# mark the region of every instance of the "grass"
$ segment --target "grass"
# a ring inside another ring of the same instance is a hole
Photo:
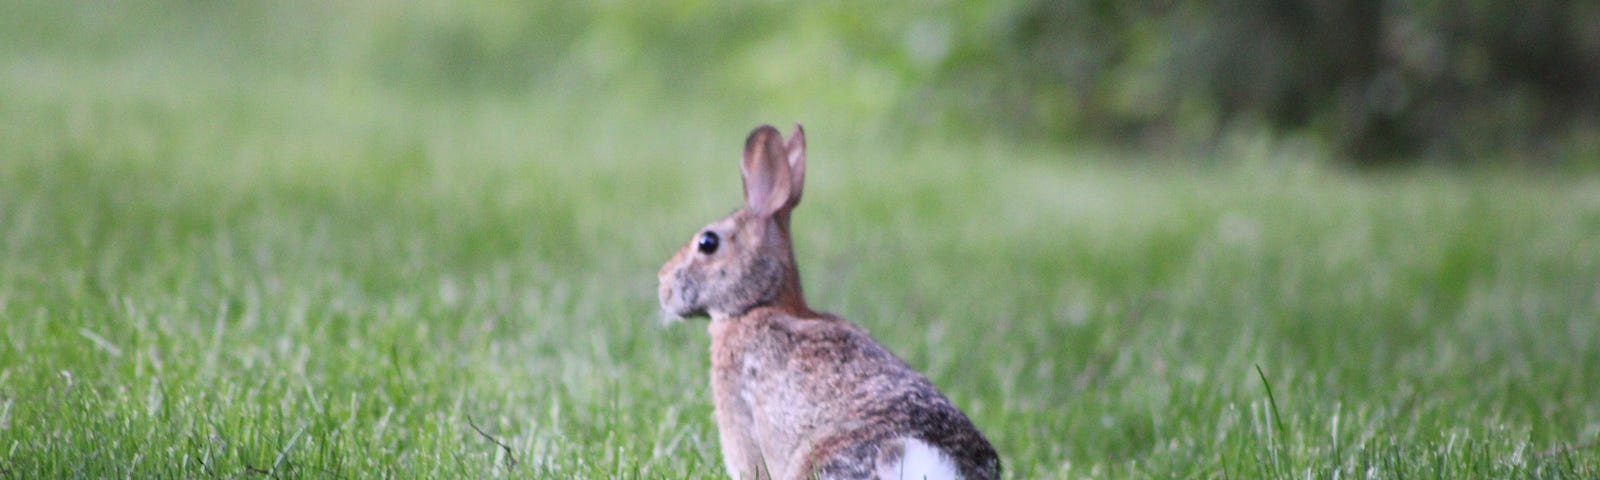
[[[852,318],[933,379],[997,444],[1012,478],[1595,478],[1600,465],[1600,182],[1593,178],[1423,170],[1360,175],[1328,169],[1268,147],[1237,161],[1151,162],[1000,143],[915,136],[890,141],[824,106],[782,111],[723,103],[703,106],[636,85],[558,81],[554,87],[485,94],[437,92],[389,69],[380,33],[417,18],[297,13],[291,8],[158,15],[68,4],[19,2],[4,6],[11,38],[0,48],[0,288],[0,478],[397,477],[720,478],[722,474],[710,409],[704,324],[659,325],[653,271],[692,231],[738,204],[737,155],[745,132],[757,122],[810,118],[811,162],[806,199],[793,222],[811,303]],[[260,33],[288,25],[304,36]]]

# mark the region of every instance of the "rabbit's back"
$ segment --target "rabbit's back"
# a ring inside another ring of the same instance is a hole
[[[948,460],[967,478],[991,478],[999,463],[994,451],[969,420],[924,377],[872,339],[866,331],[837,317],[821,314],[815,318],[798,318],[776,310],[758,309],[731,321],[715,321],[711,324],[713,381],[719,409],[749,412],[747,435],[755,440],[773,472],[814,472],[830,478],[875,478],[867,473],[908,466],[902,459],[928,458],[935,469],[940,458]],[[773,458],[775,452],[784,452],[786,458]]]

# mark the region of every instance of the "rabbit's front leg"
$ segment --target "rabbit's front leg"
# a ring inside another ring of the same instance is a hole
[[[764,480],[772,478],[756,439],[754,422],[749,404],[741,397],[732,381],[718,378],[714,379],[713,386],[715,402],[715,418],[719,429],[720,443],[726,470],[735,480],[756,479]]]

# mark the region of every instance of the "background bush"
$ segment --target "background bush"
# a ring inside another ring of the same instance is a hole
[[[271,67],[271,74],[333,70],[413,93],[509,98],[535,91],[570,97],[600,95],[654,107],[709,110],[728,116],[801,111],[811,120],[833,119],[892,138],[911,131],[955,136],[1042,139],[1071,144],[1205,151],[1238,136],[1292,139],[1328,156],[1358,163],[1433,162],[1595,163],[1600,146],[1600,3],[1565,0],[1431,2],[1427,1],[1239,0],[1208,2],[1173,0],[1043,0],[860,5],[680,2],[432,5],[425,3],[223,5],[180,2],[81,4],[70,10],[32,2],[11,8],[59,16],[64,9],[88,18],[101,55],[127,54],[150,42],[117,42],[117,38],[156,22],[173,38],[193,36],[216,41],[189,46],[215,49],[219,61],[238,60]],[[43,30],[82,21],[33,21],[15,14],[3,22],[18,40],[49,37]]]
[[[1003,117],[1024,128],[1063,138],[1085,137],[1116,142],[1204,144],[1231,127],[1266,128],[1279,134],[1308,134],[1347,159],[1367,163],[1427,157],[1459,162],[1509,154],[1520,160],[1545,161],[1565,155],[1593,155],[1600,100],[1600,3],[1562,0],[1449,2],[1353,0],[1229,0],[1220,2],[1172,1],[1040,1],[1019,7],[973,54],[948,62],[940,80],[982,91],[977,108],[1013,114]]]

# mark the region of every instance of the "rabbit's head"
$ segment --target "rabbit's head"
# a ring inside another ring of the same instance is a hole
[[[805,159],[804,133],[799,124],[786,142],[776,128],[764,125],[752,131],[746,141],[741,167],[744,189],[744,206],[726,217],[702,228],[658,271],[659,299],[664,312],[674,317],[709,316],[715,318],[735,317],[759,306],[776,306],[797,314],[808,313],[801,291],[789,233],[789,215],[800,199],[804,181]]]

